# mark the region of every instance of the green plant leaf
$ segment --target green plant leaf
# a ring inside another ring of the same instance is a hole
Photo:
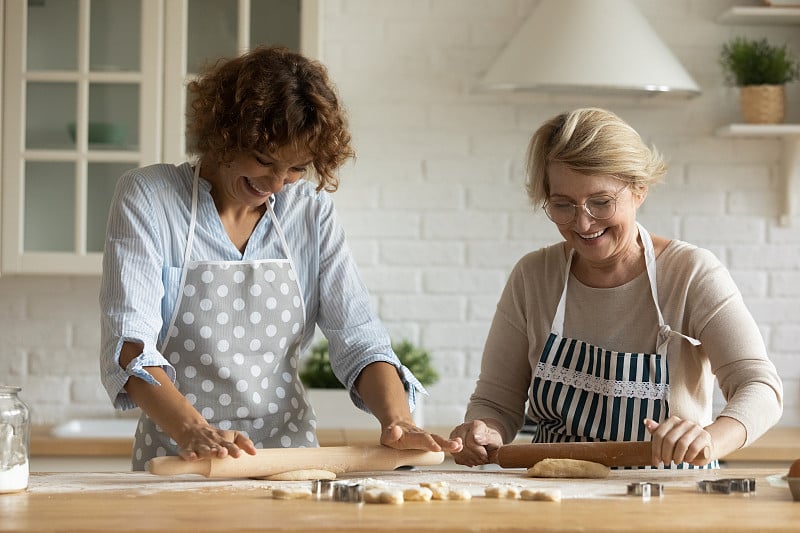
[[[742,37],[736,37],[723,45],[720,55],[719,61],[724,71],[726,83],[737,86],[762,85],[782,85],[800,79],[800,65],[790,52],[787,45],[779,46],[771,45],[766,38],[752,40]]]
[[[301,380],[306,387],[313,388],[325,388],[332,389],[344,387],[334,374],[330,362],[327,340],[323,339],[312,346],[310,353],[306,356],[304,366],[299,375]],[[395,343],[391,346],[402,364],[408,368],[423,385],[427,386],[435,383],[439,379],[439,375],[433,367],[429,353],[422,349],[415,346],[406,340]]]

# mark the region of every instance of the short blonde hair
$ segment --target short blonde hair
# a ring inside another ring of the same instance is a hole
[[[660,153],[653,147],[648,147],[633,128],[612,112],[597,108],[583,108],[557,115],[540,126],[531,138],[527,154],[527,178],[526,187],[529,198],[535,207],[543,206],[550,194],[548,167],[551,163],[560,162],[576,172],[587,175],[611,175],[630,185],[635,192],[644,192],[650,185],[660,182],[666,174],[667,167]]]

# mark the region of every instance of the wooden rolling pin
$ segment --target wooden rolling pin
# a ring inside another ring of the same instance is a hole
[[[162,475],[198,474],[211,478],[234,478],[263,477],[290,471],[312,469],[327,470],[337,474],[356,471],[389,471],[401,466],[425,466],[442,464],[445,452],[433,452],[417,450],[399,450],[383,446],[338,446],[340,447],[259,449],[256,455],[242,454],[239,458],[209,459],[186,461],[177,456],[157,457],[150,460],[147,464],[147,469],[151,474]]]
[[[633,441],[601,441],[593,442],[542,443],[505,445],[499,448],[497,460],[500,466],[506,468],[529,468],[539,461],[549,458],[558,459],[576,459],[599,463],[607,466],[628,467],[648,466],[652,464],[652,451],[651,442]],[[703,451],[703,460],[709,460],[710,450],[706,447]]]

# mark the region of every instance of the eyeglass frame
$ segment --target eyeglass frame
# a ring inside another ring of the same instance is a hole
[[[542,208],[548,218],[549,219],[556,224],[563,225],[572,223],[577,218],[578,212],[578,208],[582,207],[584,212],[590,217],[595,220],[607,220],[611,218],[616,214],[617,204],[617,199],[624,190],[630,187],[630,184],[626,184],[612,194],[600,194],[587,197],[587,199],[584,203],[578,204],[568,201],[568,202],[573,208],[573,214],[572,218],[565,222],[558,222],[554,220],[548,211],[548,206],[551,202],[550,198],[543,203]],[[613,202],[613,212],[608,216],[604,218],[597,217],[590,212],[587,207],[588,202],[593,198],[601,198],[603,197],[609,197]]]

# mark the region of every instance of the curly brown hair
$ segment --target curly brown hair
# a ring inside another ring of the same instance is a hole
[[[324,66],[284,47],[260,46],[236,58],[218,61],[188,85],[191,101],[187,117],[187,135],[190,152],[204,158],[211,158],[220,163],[230,163],[239,153],[255,151],[270,154],[284,147],[311,152],[319,190],[335,191],[340,183],[335,172],[348,158],[354,157],[346,115]]]

